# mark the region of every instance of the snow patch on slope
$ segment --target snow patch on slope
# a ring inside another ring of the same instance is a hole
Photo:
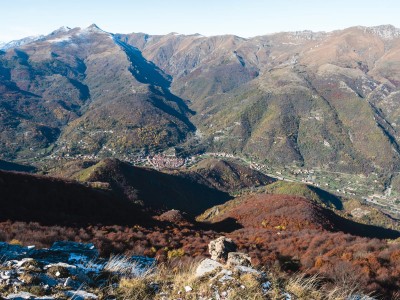
[[[104,34],[108,36],[109,38],[113,39],[113,34],[105,31],[100,28],[95,24],[93,24],[88,27],[83,29],[80,29],[77,35],[84,35],[96,33],[97,34]]]
[[[52,43],[58,43],[71,42],[75,38],[84,38],[88,35],[93,34],[102,34],[107,35],[110,39],[111,37],[112,40],[113,36],[112,34],[101,29],[96,25],[94,24],[86,28],[80,28],[72,29],[72,30],[68,27],[62,27],[54,32],[50,35],[58,35],[58,37],[56,38],[51,39],[47,40],[47,42]]]
[[[58,43],[70,41],[72,37],[71,35],[65,35],[67,36],[63,36],[59,38],[48,40],[47,41],[47,42],[52,43]]]
[[[22,46],[44,38],[43,34],[38,36],[32,36],[28,37],[18,40],[12,40],[14,41],[0,43],[0,50],[7,50],[13,48],[17,48]]]

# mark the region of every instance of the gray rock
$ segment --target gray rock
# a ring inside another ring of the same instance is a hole
[[[261,272],[253,268],[245,266],[235,266],[234,269],[238,271],[240,274],[244,274],[249,273],[260,276],[261,276],[265,275]]]
[[[72,285],[73,279],[72,281],[71,277],[68,277],[65,281],[63,285],[65,286],[63,287],[71,287]]]
[[[24,266],[24,264],[28,264],[30,262],[35,260],[32,258],[24,258],[19,261],[14,261],[15,263],[15,267],[18,267],[19,268]]]
[[[65,242],[57,242],[49,249],[37,249],[0,243],[0,253],[9,253],[5,256],[5,262],[1,265],[8,270],[0,270],[0,284],[14,287],[14,294],[8,296],[6,299],[20,300],[28,299],[33,300],[59,299],[61,296],[52,296],[40,297],[27,293],[19,293],[20,289],[17,286],[24,286],[40,285],[45,289],[48,294],[53,293],[53,294],[65,291],[63,298],[74,299],[98,299],[98,295],[81,290],[82,287],[89,286],[101,287],[107,280],[102,274],[108,261],[98,257],[98,253],[93,244],[85,244]],[[121,267],[121,262],[126,264],[125,268],[136,269],[141,270],[141,274],[155,266],[155,260],[151,258],[136,256],[134,257],[123,257],[117,262],[119,267]],[[154,284],[154,291],[159,290],[158,285]]]
[[[86,264],[91,261],[95,260],[98,256],[98,251],[93,244],[76,243],[76,242],[61,241],[59,242],[55,242],[49,249],[45,249],[31,250],[31,257],[46,264],[56,263],[60,262],[72,264]]]
[[[58,264],[53,264],[45,266],[44,269],[47,270],[47,274],[54,278],[65,278],[69,277],[70,274],[72,274],[76,273],[76,266],[71,265],[63,263],[56,263]]]
[[[262,291],[264,294],[268,292],[270,289],[272,285],[270,281],[267,281],[261,284]]]
[[[220,277],[218,281],[222,283],[225,282],[233,280],[235,280],[235,278],[229,275],[224,275]]]
[[[58,241],[60,242],[55,242],[50,248],[49,250],[54,251],[58,251],[65,252],[71,254],[75,254],[75,259],[79,258],[84,257],[87,259],[92,260],[97,258],[99,254],[98,250],[96,249],[94,245],[90,243],[86,244],[74,242],[64,241]]]
[[[186,292],[191,292],[193,290],[192,287],[188,286],[185,286],[184,288]]]
[[[223,266],[222,264],[218,262],[207,258],[202,261],[197,268],[195,274],[196,277],[201,277],[208,273],[212,272],[218,269],[219,268],[223,268]]]
[[[3,271],[5,272],[0,272],[0,278],[5,280],[9,279],[13,276],[15,272],[11,271]]]
[[[41,265],[39,262],[32,258],[25,258],[18,262],[17,263],[15,267],[19,268],[19,270],[27,270],[39,272],[41,271]]]
[[[38,249],[36,250],[32,250],[32,252],[29,257],[31,257],[45,265],[55,263],[61,262],[68,263],[68,262],[70,255],[69,253],[60,251],[55,251],[48,249]]]
[[[87,244],[72,242],[66,242],[55,242],[50,249],[36,249],[32,246],[25,247],[18,245],[12,245],[4,242],[0,242],[0,257],[7,258],[7,261],[17,260],[15,263],[22,263],[22,260],[27,261],[33,259],[43,264],[48,264],[61,262],[74,264],[77,263],[85,264],[96,259],[99,255],[98,251],[93,244]]]
[[[232,276],[233,272],[231,270],[223,269],[219,272],[213,277],[208,281],[213,282],[217,280],[219,280],[221,282],[231,279],[230,278],[234,279],[233,278]],[[222,281],[221,280],[222,278]]]
[[[65,292],[65,294],[68,298],[69,296],[71,300],[83,300],[94,299],[98,299],[98,296],[94,295],[96,294],[90,293],[82,290],[78,290],[74,291],[73,290]]]
[[[86,271],[86,270],[79,269],[74,275],[75,276],[77,281],[80,282],[84,283],[88,285],[92,285],[95,284],[95,277],[97,277],[97,275],[91,276],[90,277]]]
[[[292,300],[292,298],[291,294],[290,294],[286,292],[282,294],[284,295],[281,296],[283,296],[285,300]]]
[[[4,242],[0,242],[0,257],[4,257],[8,259],[8,260],[19,259],[23,258],[28,256],[28,255],[31,251],[32,250],[27,248],[29,247],[25,247],[18,245],[12,245]]]
[[[222,236],[217,239],[210,242],[208,246],[209,252],[211,256],[211,259],[216,260],[221,260],[225,262],[227,259],[229,251],[230,252],[235,252],[237,248],[236,244],[230,239]]]
[[[53,287],[57,286],[59,282],[55,279],[45,274],[39,274],[39,276],[38,276],[41,283],[45,287]]]
[[[349,296],[346,300],[376,300],[376,298],[373,298],[369,296],[363,295],[362,295],[356,294],[358,295],[353,295]]]
[[[0,285],[9,286],[11,283],[11,279],[0,279]]]
[[[251,267],[251,258],[247,254],[239,252],[230,252],[229,254],[228,252],[227,265],[230,266],[242,266]]]
[[[21,293],[12,294],[8,295],[5,299],[20,300],[31,299],[35,299],[36,297],[37,296],[27,292],[19,292]]]
[[[53,264],[50,264],[45,266],[44,268],[45,270],[53,267],[60,267],[65,268],[71,270],[75,270],[77,267],[74,265],[69,264],[61,262]]]

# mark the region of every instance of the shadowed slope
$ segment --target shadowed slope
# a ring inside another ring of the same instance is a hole
[[[1,207],[0,214],[1,221],[9,220],[18,221],[39,222],[46,224],[69,225],[69,226],[94,224],[98,223],[109,224],[134,224],[149,223],[149,219],[146,214],[141,211],[139,207],[120,198],[115,197],[110,191],[93,189],[78,183],[44,176],[30,175],[23,173],[0,171],[0,203]]]
[[[162,173],[151,169],[136,167],[118,160],[107,159],[75,176],[83,181],[94,182],[108,182],[115,193],[128,199],[133,202],[140,204],[147,209],[163,210],[176,209],[186,212],[192,215],[196,215],[208,208],[225,202],[231,198],[228,194],[198,182],[189,176],[182,176]]]
[[[0,170],[8,171],[27,172],[35,172],[36,170],[36,168],[32,166],[22,164],[14,163],[2,160],[0,160]]]

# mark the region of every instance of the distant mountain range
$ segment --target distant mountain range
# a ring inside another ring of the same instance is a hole
[[[92,25],[87,28],[61,28],[46,36],[14,42],[0,53],[0,151],[2,159],[10,160],[19,159],[30,160],[44,157],[77,156],[128,156],[143,152],[156,152],[176,145],[194,151],[220,151],[249,157],[271,165],[294,165],[346,172],[365,172],[390,173],[400,170],[400,120],[399,97],[400,75],[400,30],[390,25],[374,27],[355,27],[332,32],[285,32],[246,39],[232,35],[206,37],[199,35],[150,35],[142,33],[122,34],[110,34]]]

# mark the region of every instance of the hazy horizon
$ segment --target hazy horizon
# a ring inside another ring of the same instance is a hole
[[[77,0],[55,2],[50,5],[48,1],[38,0],[34,2],[27,0],[16,0],[2,4],[3,11],[7,13],[0,19],[0,41],[5,42],[33,35],[47,34],[62,26],[75,27],[86,27],[93,23],[97,24],[100,28],[113,33],[121,33],[142,32],[150,34],[167,34],[173,32],[184,34],[193,34],[197,33],[207,36],[227,34],[234,34],[245,38],[285,31],[331,31],[356,26],[373,26],[390,24],[396,27],[400,27],[398,16],[400,12],[400,4],[393,0],[383,0],[376,6],[376,2],[355,0],[346,1],[340,0],[330,3],[313,0],[298,1],[292,0],[283,0],[277,4],[271,1],[251,0],[245,2],[236,0],[229,1],[225,0],[217,1],[206,0],[201,2],[193,1],[172,0],[167,2],[159,0],[153,0],[145,2],[120,0],[116,0],[111,4],[107,1],[100,1],[88,0],[83,3]]]

